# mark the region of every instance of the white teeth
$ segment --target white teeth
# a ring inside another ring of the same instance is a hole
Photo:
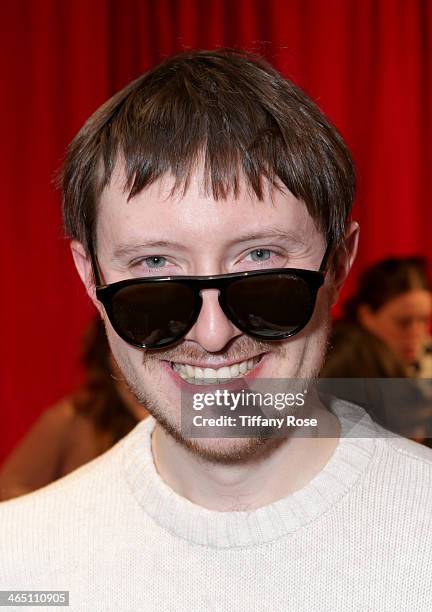
[[[212,368],[205,368],[195,367],[188,364],[172,363],[171,365],[174,371],[178,373],[182,379],[187,381],[192,384],[211,384],[229,380],[245,374],[254,368],[260,360],[260,356],[228,366],[225,366],[216,370]]]
[[[235,377],[239,375],[239,364],[232,364],[234,365],[230,366],[230,371],[231,377]]]
[[[226,366],[224,366],[216,371],[216,378],[221,379],[226,379],[230,378],[230,368]]]

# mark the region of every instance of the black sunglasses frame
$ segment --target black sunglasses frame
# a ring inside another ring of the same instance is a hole
[[[219,289],[219,303],[225,315],[239,329],[246,334],[262,341],[280,341],[296,335],[308,324],[314,309],[319,288],[323,285],[332,248],[332,240],[328,244],[318,271],[293,268],[275,268],[217,275],[203,276],[180,276],[142,277],[123,280],[104,285],[101,281],[101,274],[97,258],[92,246],[89,251],[96,285],[96,297],[103,305],[113,328],[120,337],[128,343],[139,348],[156,350],[164,349],[177,343],[184,338],[196,322],[202,307],[202,299],[200,292],[205,289]],[[280,333],[277,338],[270,338],[246,328],[238,322],[225,298],[225,290],[233,283],[245,278],[263,277],[275,274],[281,276],[296,276],[306,283],[311,293],[311,303],[312,307],[310,315],[306,322],[290,331]],[[184,285],[191,289],[194,295],[194,307],[189,325],[175,341],[160,342],[155,346],[150,344],[135,342],[118,327],[113,312],[113,298],[118,291],[126,287],[143,285],[150,283],[175,283]]]

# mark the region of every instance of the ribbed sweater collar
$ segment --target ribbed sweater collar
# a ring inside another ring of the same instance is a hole
[[[155,423],[152,418],[148,418],[139,424],[122,443],[124,473],[134,496],[141,507],[157,524],[174,535],[199,545],[218,548],[231,548],[253,546],[276,540],[311,523],[345,496],[366,471],[375,448],[376,426],[361,408],[338,400],[331,400],[329,407],[339,420],[341,427],[341,437],[333,454],[323,469],[303,488],[269,505],[250,511],[222,512],[205,509],[180,496],[167,486],[158,474],[154,464],[151,447],[151,437]]]

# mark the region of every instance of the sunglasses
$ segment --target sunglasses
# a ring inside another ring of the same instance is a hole
[[[245,334],[263,341],[280,341],[298,334],[308,323],[312,316],[318,291],[324,282],[327,263],[331,250],[331,242],[327,247],[318,271],[287,268],[259,270],[211,276],[175,276],[136,278],[119,281],[103,286],[95,253],[91,248],[90,255],[96,282],[96,297],[103,305],[112,327],[121,338],[133,346],[149,349],[161,349],[169,347],[183,339],[197,321],[203,302],[200,292],[206,289],[217,289],[219,293],[219,304],[226,317]]]

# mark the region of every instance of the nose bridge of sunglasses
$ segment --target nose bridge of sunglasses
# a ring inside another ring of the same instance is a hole
[[[208,304],[210,305],[218,303],[219,307],[221,306],[220,300],[222,291],[221,292],[221,287],[200,287],[197,292],[201,300],[201,310],[204,305]]]
[[[216,306],[223,314],[227,318],[227,314],[225,305],[224,290],[230,283],[230,276],[224,276],[202,278],[196,283],[195,287],[196,295],[199,296],[201,304],[200,304],[198,316],[199,317],[202,311],[203,307],[212,307]]]
[[[237,324],[237,318],[235,314],[236,309],[239,305],[235,299],[236,304],[232,303],[228,296],[229,288],[240,278],[245,278],[243,275],[233,274],[226,275],[201,279],[196,286],[196,291],[201,299],[201,304],[199,311],[198,318],[202,312],[203,307],[217,308],[217,317],[222,316],[232,323]],[[242,304],[243,309],[246,304]],[[213,310],[213,315],[216,314]]]

